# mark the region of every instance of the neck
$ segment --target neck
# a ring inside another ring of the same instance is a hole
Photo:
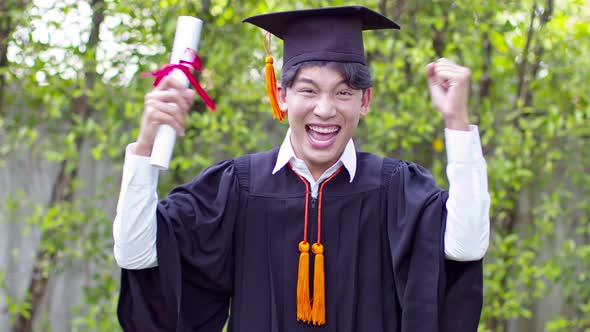
[[[318,180],[321,176],[329,167],[310,167],[310,165],[307,165],[310,172],[315,181],[319,181]]]

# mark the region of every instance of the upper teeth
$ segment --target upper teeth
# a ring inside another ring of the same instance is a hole
[[[325,134],[332,133],[336,132],[338,129],[338,127],[324,127],[314,126],[310,126],[310,129],[317,132]]]

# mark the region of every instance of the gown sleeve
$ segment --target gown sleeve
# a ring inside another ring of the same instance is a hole
[[[214,165],[207,169],[191,182],[176,188],[157,205],[157,243],[158,267],[141,270],[123,270],[118,310],[119,321],[124,331],[221,331],[227,319],[229,303],[233,290],[233,231],[239,204],[239,184],[235,172],[235,164],[231,159]]]
[[[398,303],[401,314],[400,319],[401,331],[475,332],[479,322],[483,299],[483,284],[482,261],[458,262],[445,259],[444,246],[444,234],[446,219],[446,211],[445,204],[449,194],[437,186],[431,174],[423,168],[415,164],[403,162],[399,162],[391,168],[388,186],[387,203],[388,209],[387,218],[388,238]]]

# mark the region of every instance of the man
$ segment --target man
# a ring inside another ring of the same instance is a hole
[[[362,29],[399,28],[397,24],[365,7],[353,6],[293,11],[254,16],[245,20],[285,40],[282,84],[270,94],[277,93],[275,107],[289,119],[289,130],[280,148],[216,163],[190,182],[175,189],[158,204],[156,192],[157,172],[147,162],[158,125],[166,122],[182,135],[187,111],[194,94],[168,77],[147,96],[138,141],[128,147],[114,228],[115,256],[123,270],[119,311],[120,322],[126,331],[221,331],[231,306],[229,331],[476,331],[482,304],[481,260],[487,249],[489,232],[489,199],[485,165],[476,127],[468,125],[467,106],[470,71],[443,58],[425,67],[432,101],[445,120],[450,192],[438,188],[429,172],[415,164],[356,151],[352,139],[360,118],[367,114],[372,97],[371,77],[363,55]]]

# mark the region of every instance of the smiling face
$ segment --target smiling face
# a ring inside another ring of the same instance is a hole
[[[278,87],[278,93],[281,109],[286,112],[291,130],[291,143],[297,157],[305,162],[316,180],[324,171],[335,163],[341,156],[348,142],[354,134],[360,118],[368,113],[372,92],[370,88],[364,91],[352,88],[339,71],[329,66],[301,67],[290,88],[285,89]]]

